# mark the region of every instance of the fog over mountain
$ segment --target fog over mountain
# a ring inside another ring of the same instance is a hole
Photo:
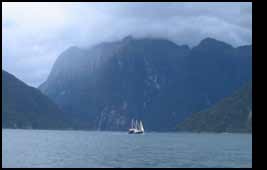
[[[28,84],[37,87],[46,80],[51,69],[58,56],[64,51],[71,46],[88,47],[106,41],[112,42],[117,41],[128,35],[131,35],[136,38],[150,37],[167,39],[179,45],[187,44],[192,48],[198,44],[203,39],[207,37],[211,37],[228,43],[235,47],[248,44],[251,44],[252,30],[252,3],[146,3],[42,3],[11,3],[3,2],[2,7],[3,13],[2,20],[3,45],[2,68],[11,73]]]

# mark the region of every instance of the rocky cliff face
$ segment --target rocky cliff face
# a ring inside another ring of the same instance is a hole
[[[163,131],[168,130],[175,130],[177,123],[192,113],[208,107],[229,94],[251,79],[251,46],[235,48],[225,43],[209,38],[202,41],[199,45],[192,49],[185,45],[180,46],[170,41],[162,39],[135,39],[130,36],[120,41],[116,42],[102,43],[88,49],[82,49],[75,47],[71,47],[60,55],[55,63],[47,81],[40,86],[41,91],[48,96],[64,110],[72,113],[73,117],[78,118],[80,127],[88,129],[115,130],[123,130],[128,128],[132,118],[142,119],[146,129],[151,130]]]

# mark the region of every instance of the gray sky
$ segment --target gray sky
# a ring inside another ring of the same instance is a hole
[[[252,3],[183,3],[179,2],[167,3],[65,3],[14,3],[2,2],[2,31],[3,35],[2,44],[2,68],[7,71],[13,74],[28,84],[36,87],[46,80],[51,68],[57,57],[62,51],[72,45],[81,46],[89,46],[104,41],[111,41],[118,40],[128,35],[136,37],[153,37],[166,38],[180,44],[186,44],[190,46],[197,45],[202,38],[210,37],[227,42],[235,46],[251,44],[252,38]]]

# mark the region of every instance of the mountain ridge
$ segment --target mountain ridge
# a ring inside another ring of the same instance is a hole
[[[37,89],[33,87],[29,86],[22,81],[18,79],[13,75],[3,70],[2,71],[2,128],[20,128],[25,129],[29,128],[38,129],[62,129],[71,128],[71,126],[68,126],[69,121],[64,118],[63,113],[48,97],[43,94]]]
[[[251,79],[251,56],[249,46],[235,48],[220,41],[213,39],[206,39],[202,45],[192,48],[182,45],[180,46],[168,40],[148,38],[136,39],[130,37],[114,42],[102,43],[85,50],[75,49],[79,52],[63,53],[55,63],[48,78],[39,88],[44,93],[50,97],[63,110],[75,113],[84,120],[83,125],[90,129],[115,130],[126,130],[132,118],[142,119],[147,129],[161,131],[175,130],[177,122],[181,121],[189,115],[189,113],[199,111],[215,103],[219,100],[231,94],[232,92]],[[165,123],[164,127],[160,127],[163,121]],[[207,47],[211,42],[212,44],[210,49]],[[71,58],[70,62],[67,58]]]

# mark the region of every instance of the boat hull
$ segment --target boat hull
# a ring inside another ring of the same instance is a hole
[[[130,130],[129,129],[128,134],[143,134],[145,132],[143,131],[139,131],[135,129],[136,130]]]
[[[134,134],[143,134],[145,132],[141,131],[139,131]]]
[[[137,130],[135,129],[129,129],[128,133],[131,134],[133,134],[137,132]]]

